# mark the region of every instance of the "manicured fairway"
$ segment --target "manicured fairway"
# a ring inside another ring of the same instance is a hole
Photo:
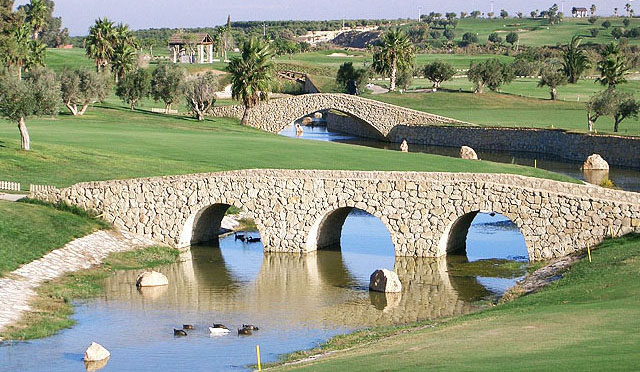
[[[366,97],[397,105],[437,114],[461,120],[489,126],[550,128],[558,128],[582,132],[587,132],[586,114],[585,103],[578,102],[551,101],[547,99],[522,97],[514,94],[502,94],[490,92],[483,94],[476,94],[466,91],[439,91],[435,93],[390,93],[379,95],[365,95]],[[640,135],[640,120],[631,118],[624,121],[621,125],[619,135]],[[613,133],[613,121],[609,118],[599,118],[595,126],[599,133]],[[510,89],[506,86],[504,90]]]
[[[218,119],[199,122],[191,118],[144,112],[133,112],[115,101],[89,110],[82,118],[64,114],[55,119],[32,119],[27,122],[32,138],[32,152],[19,151],[19,137],[16,125],[0,121],[0,179],[28,183],[64,186],[83,181],[208,172],[236,169],[261,168],[372,170],[401,170],[467,172],[512,173],[570,181],[568,177],[532,168],[499,163],[466,161],[461,159],[418,153],[406,153],[333,143],[287,138],[240,125],[235,119]]]

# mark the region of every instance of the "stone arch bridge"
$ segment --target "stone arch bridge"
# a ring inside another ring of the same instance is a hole
[[[53,201],[60,200],[99,213],[103,218],[121,228],[176,247],[182,247],[216,237],[226,209],[233,205],[244,210],[255,219],[266,251],[281,252],[308,252],[339,243],[342,225],[351,209],[358,208],[378,217],[388,229],[398,256],[439,257],[465,248],[466,235],[473,217],[480,211],[500,213],[511,219],[523,234],[531,261],[559,257],[598,243],[611,234],[617,236],[640,230],[640,198],[634,193],[514,175],[443,173],[276,170],[245,170],[228,172],[82,183],[63,189],[53,189],[31,194],[37,198]]]
[[[472,126],[472,124],[445,117],[406,108],[382,102],[351,95],[343,94],[317,93],[274,99],[259,104],[247,111],[247,124],[254,127],[276,134],[296,120],[319,111],[335,110],[356,118],[369,126],[378,137],[386,137],[396,126],[437,125],[459,125]],[[217,117],[231,117],[242,118],[244,111],[243,106],[215,106],[211,115]]]

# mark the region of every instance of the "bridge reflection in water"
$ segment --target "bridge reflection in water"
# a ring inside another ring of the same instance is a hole
[[[210,246],[196,246],[182,255],[182,262],[158,269],[168,276],[170,285],[166,288],[137,290],[133,285],[137,272],[124,272],[106,280],[107,298],[112,301],[123,301],[133,308],[170,308],[177,312],[188,310],[200,313],[213,313],[217,319],[233,319],[239,313],[248,321],[260,322],[267,326],[280,327],[284,318],[288,327],[355,328],[364,326],[397,324],[468,313],[477,305],[473,302],[502,294],[497,290],[488,289],[478,281],[488,280],[470,275],[449,275],[449,266],[466,260],[466,256],[454,256],[439,258],[393,257],[393,247],[387,231],[377,218],[357,210],[347,218],[342,231],[342,251],[328,249],[306,254],[264,253],[261,243],[244,243],[229,236]],[[369,293],[367,286],[370,273],[381,267],[394,268],[404,286],[400,294]],[[489,288],[506,288],[514,283],[514,279],[493,278]]]

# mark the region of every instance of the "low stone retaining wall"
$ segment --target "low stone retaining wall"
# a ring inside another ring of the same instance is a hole
[[[548,154],[572,161],[582,162],[590,155],[595,153],[599,154],[611,165],[635,168],[640,168],[640,138],[614,135],[600,135],[573,133],[562,130],[523,128],[478,127],[458,126],[433,126],[397,125],[384,137],[371,135],[374,129],[363,121],[350,116],[333,113],[327,114],[327,128],[363,137],[380,139],[398,143],[404,139],[413,144],[455,147],[468,146],[478,150],[517,151],[532,152]]]

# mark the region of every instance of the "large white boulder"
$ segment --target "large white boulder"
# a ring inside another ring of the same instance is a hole
[[[598,154],[593,154],[587,158],[583,165],[583,170],[609,170],[609,164]]]
[[[100,344],[93,342],[87,349],[84,356],[84,362],[96,362],[104,360],[110,357],[110,352]]]
[[[136,282],[136,286],[141,287],[148,287],[161,286],[168,285],[168,281],[167,277],[163,274],[155,271],[148,271],[141,273],[138,277]]]
[[[470,147],[466,146],[462,146],[460,150],[460,158],[470,160],[478,160],[478,157],[474,149]]]
[[[394,293],[401,292],[402,286],[397,274],[393,271],[385,269],[378,269],[371,274],[370,278],[370,282],[369,286],[370,290],[378,292],[389,292]]]

